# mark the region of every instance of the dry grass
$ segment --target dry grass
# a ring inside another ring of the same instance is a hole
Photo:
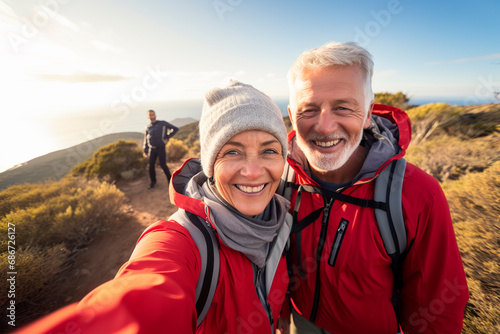
[[[443,186],[449,202],[458,243],[466,270],[467,277],[470,293],[470,299],[467,307],[463,333],[500,333],[500,224],[499,220],[500,214],[500,161],[496,161],[491,167],[480,173],[470,173],[458,180],[445,182]]]
[[[31,304],[38,303],[50,304],[58,276],[71,261],[71,258],[90,242],[96,233],[105,229],[120,216],[123,202],[123,194],[113,185],[95,180],[88,181],[78,178],[66,178],[57,182],[42,184],[31,184],[9,188],[0,193],[1,204],[0,223],[0,291],[9,291],[7,272],[16,271],[15,300],[17,306],[16,319],[20,320],[33,317]],[[0,298],[0,306],[5,313],[8,294],[3,294]],[[15,227],[15,239],[9,238],[8,228]],[[9,267],[9,260],[14,260],[14,268]]]
[[[417,165],[440,181],[446,194],[454,224],[457,241],[463,260],[469,288],[470,298],[466,308],[463,333],[469,334],[484,333],[500,333],[500,154],[500,104],[493,105],[460,107],[443,104],[433,104],[410,109],[408,113],[412,121],[413,139],[406,156],[407,160]]]
[[[468,173],[482,171],[490,166],[496,161],[500,161],[500,134],[493,134],[485,137],[481,137],[473,139],[465,139],[444,134],[439,136],[434,136],[421,143],[411,143],[406,155],[407,160],[418,166],[442,182],[449,179],[455,180]]]

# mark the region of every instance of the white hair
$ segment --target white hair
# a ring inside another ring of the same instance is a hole
[[[304,75],[304,73],[310,70],[324,68],[334,66],[351,66],[356,65],[360,66],[364,73],[365,81],[365,112],[367,112],[374,98],[371,82],[373,74],[373,65],[372,55],[365,49],[353,42],[340,43],[334,42],[330,42],[320,47],[309,50],[302,53],[293,64],[288,73],[288,79],[290,94],[290,105],[293,110],[295,108],[294,103],[295,96],[294,85],[296,80]]]

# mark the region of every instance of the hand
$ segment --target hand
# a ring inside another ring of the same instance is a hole
[[[143,157],[146,158],[148,158],[148,155],[145,153],[143,153]]]
[[[277,326],[277,333],[284,334],[290,334],[290,317],[281,317],[278,319]]]

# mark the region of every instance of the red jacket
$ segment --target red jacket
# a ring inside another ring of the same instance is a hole
[[[219,238],[220,269],[218,285],[211,306],[200,327],[196,330],[196,286],[200,272],[201,259],[198,249],[187,229],[174,221],[159,221],[147,228],[141,236],[129,261],[122,266],[114,279],[100,286],[87,295],[80,303],[71,305],[44,318],[22,330],[18,333],[90,333],[94,334],[125,333],[177,333],[273,333],[282,306],[289,281],[282,249],[273,265],[269,259],[265,269],[270,273],[275,269],[274,278],[267,283],[268,295],[267,301],[272,314],[273,326],[257,294],[254,282],[254,268],[250,260],[244,255],[227,247]],[[210,208],[200,200],[171,190],[171,194],[176,205],[204,218],[210,217]],[[282,229],[278,237],[284,240],[288,238],[290,226]],[[173,184],[177,181],[179,170],[173,174]]]
[[[391,300],[393,293],[393,273],[391,269],[391,258],[387,255],[374,215],[374,210],[335,200],[332,206],[324,236],[325,244],[318,261],[317,250],[322,228],[321,223],[323,214],[300,232],[300,244],[295,233],[291,244],[293,271],[290,287],[293,305],[298,312],[308,319],[314,319],[315,325],[333,333],[352,334],[357,333],[388,334],[397,332],[397,320]],[[447,201],[437,180],[409,162],[406,168],[403,189],[402,200],[407,237],[408,251],[402,266],[402,285],[399,308],[401,324],[404,331],[411,333],[461,333],[465,304],[468,299],[468,292],[465,275],[453,228]],[[375,177],[393,160],[403,156],[410,142],[411,126],[407,115],[399,109],[376,104],[373,113],[378,129],[393,145],[387,145],[372,135],[367,137],[369,151],[364,165],[354,183],[342,190],[343,194],[360,198],[373,199]],[[296,183],[318,185],[311,176],[305,158],[295,143],[295,132],[289,133],[289,163],[296,172]],[[324,206],[323,198],[317,194],[302,192],[297,221],[301,220],[310,213]],[[328,263],[341,218],[349,221],[333,266]],[[292,195],[291,208],[295,205],[296,189]],[[297,247],[300,247],[300,261],[297,261]],[[380,162],[370,162],[379,158]],[[300,273],[298,263],[302,268]]]

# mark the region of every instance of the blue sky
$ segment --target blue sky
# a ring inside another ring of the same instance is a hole
[[[34,138],[20,133],[17,125],[22,120],[24,128],[32,133],[41,147],[51,148],[51,133],[40,128],[36,120],[53,118],[97,108],[104,113],[118,112],[125,107],[133,109],[141,103],[168,100],[200,99],[208,88],[224,84],[226,78],[234,78],[252,84],[274,98],[285,98],[288,93],[286,72],[300,52],[332,41],[355,41],[364,46],[372,53],[375,60],[374,91],[403,92],[415,99],[452,98],[465,104],[494,102],[493,93],[500,90],[500,3],[496,1],[428,1],[409,0],[371,1],[199,0],[167,1],[111,0],[0,0],[0,88],[2,95],[0,102],[1,117],[0,128],[2,146],[12,137],[28,146]],[[2,147],[1,156],[12,157],[12,161],[22,162],[27,156],[20,156],[17,148]]]

